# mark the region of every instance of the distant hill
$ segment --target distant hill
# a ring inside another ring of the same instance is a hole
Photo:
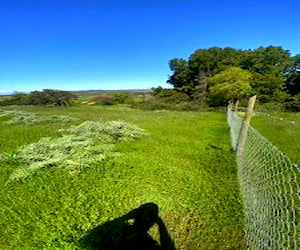
[[[70,92],[82,95],[86,95],[102,93],[110,93],[127,92],[148,92],[152,90],[150,89],[129,89],[125,90],[84,90],[68,91]],[[0,92],[0,96],[9,96],[15,93],[16,92]]]
[[[69,92],[78,93],[95,93],[112,92],[148,92],[152,90],[150,89],[127,89],[123,90],[83,90],[71,91]]]
[[[13,94],[13,92],[0,92],[0,96],[9,96]]]
[[[70,92],[81,95],[95,95],[103,93],[122,93],[126,92],[135,93],[145,92],[149,92],[152,90],[150,89],[130,89],[126,90],[88,90],[70,91]]]

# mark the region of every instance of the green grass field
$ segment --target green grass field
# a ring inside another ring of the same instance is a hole
[[[45,136],[55,138],[60,136],[59,129],[69,127],[73,124],[79,124],[86,120],[97,121],[121,120],[137,126],[145,130],[148,135],[135,141],[122,141],[117,143],[115,149],[121,155],[110,158],[98,165],[87,167],[78,172],[71,173],[59,167],[42,168],[23,180],[13,181],[5,185],[10,175],[21,164],[12,157],[1,162],[0,175],[0,205],[0,249],[84,249],[78,242],[94,228],[108,221],[119,217],[147,202],[153,202],[159,206],[161,217],[177,249],[241,249],[243,244],[243,216],[236,175],[236,167],[234,155],[231,146],[225,113],[205,112],[144,111],[131,109],[124,106],[111,106],[35,107],[9,107],[39,115],[66,115],[78,118],[81,120],[66,123],[61,122],[26,125],[7,125],[10,116],[0,116],[0,154],[12,154],[18,148],[38,141]],[[153,228],[150,233],[157,238],[157,228]]]
[[[273,113],[253,116],[252,125],[263,135],[286,155],[291,159],[293,163],[300,165],[300,153],[299,155],[300,147],[300,113],[277,112]]]

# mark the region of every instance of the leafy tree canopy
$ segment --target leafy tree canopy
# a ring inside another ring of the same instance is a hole
[[[217,88],[209,88],[208,79],[231,67],[237,67],[241,69],[246,70],[252,73],[250,85],[254,92],[257,94],[261,101],[265,101],[276,100],[278,92],[285,91],[285,88],[290,81],[293,84],[299,80],[300,56],[292,57],[288,51],[279,46],[270,46],[266,47],[262,47],[252,50],[241,50],[229,47],[222,48],[218,47],[213,47],[206,49],[199,49],[192,53],[187,60],[175,58],[170,60],[169,65],[173,73],[167,82],[171,84],[174,88],[186,93],[190,98],[205,99],[205,96],[210,95],[209,91],[215,91]],[[293,94],[299,94],[300,90],[295,89]]]
[[[188,63],[187,61],[183,59],[179,59],[175,58],[175,59],[170,60],[169,65],[170,69],[174,72],[173,75],[170,76],[168,81],[167,82],[174,86],[176,88],[178,88],[192,84],[191,83],[191,78],[190,80],[191,75],[191,71],[189,68]]]
[[[250,94],[251,90],[250,82],[253,75],[248,71],[244,70],[238,67],[229,67],[229,68],[213,76],[208,79],[210,101],[221,100],[227,103],[230,100],[237,100]]]
[[[57,90],[45,89],[42,91],[34,91],[29,94],[27,100],[28,104],[39,105],[46,105],[65,106],[69,106],[71,103],[71,101],[77,98],[77,95],[67,91]]]
[[[286,80],[287,84],[286,84],[288,92],[292,95],[294,96],[295,95],[300,94],[300,54],[291,58],[292,65],[291,66],[289,69],[288,73],[286,76]]]

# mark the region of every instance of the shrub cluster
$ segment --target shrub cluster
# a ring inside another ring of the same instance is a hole
[[[185,111],[198,110],[202,109],[207,106],[200,100],[193,100],[186,94],[177,90],[173,89],[165,89],[160,86],[156,88],[152,88],[152,92],[148,93],[147,97],[135,102],[131,102],[131,107],[136,108],[147,110],[168,110]]]
[[[109,95],[105,93],[101,95],[100,96],[91,98],[87,103],[91,105],[92,104],[96,104],[109,105],[113,105],[115,101],[115,98],[111,95]]]
[[[17,105],[21,105],[28,104],[27,101],[27,96],[29,95],[22,93],[16,93],[10,96],[6,96],[1,98],[0,101],[0,106]]]
[[[300,112],[300,93],[294,96],[292,96],[285,101],[284,104],[285,109],[292,112]]]
[[[67,91],[57,90],[47,89],[42,90],[44,91],[34,91],[29,94],[27,98],[27,104],[40,105],[46,105],[63,106],[67,106],[71,105],[72,101],[78,98],[77,95]]]
[[[3,98],[0,102],[0,106],[13,105],[45,105],[64,106],[68,106],[72,104],[72,102],[78,98],[78,96],[72,92],[60,90],[45,89],[42,91],[35,91],[28,93],[30,94],[18,93],[12,94],[11,96]]]
[[[72,173],[77,172],[88,166],[98,164],[119,154],[114,149],[116,142],[122,140],[133,140],[146,135],[144,130],[132,125],[119,121],[113,121],[104,123],[100,122],[87,121],[77,126],[73,126],[68,129],[61,129],[62,137],[56,138],[44,137],[39,141],[20,148],[12,155],[2,155],[1,160],[12,160],[19,163],[20,167],[14,170],[10,176],[8,182],[23,179],[31,175],[41,168],[54,167],[59,167],[67,170]]]

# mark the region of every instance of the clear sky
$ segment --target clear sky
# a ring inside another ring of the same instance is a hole
[[[168,66],[168,61],[173,58],[186,58],[197,49],[215,46],[224,47],[228,46],[239,49],[252,49],[262,46],[276,45],[288,50],[293,54],[300,54],[300,37],[299,26],[300,0],[138,0],[0,0],[0,92],[41,90],[46,88],[70,90],[105,89],[142,89],[160,86],[172,87],[165,83],[171,73]]]

